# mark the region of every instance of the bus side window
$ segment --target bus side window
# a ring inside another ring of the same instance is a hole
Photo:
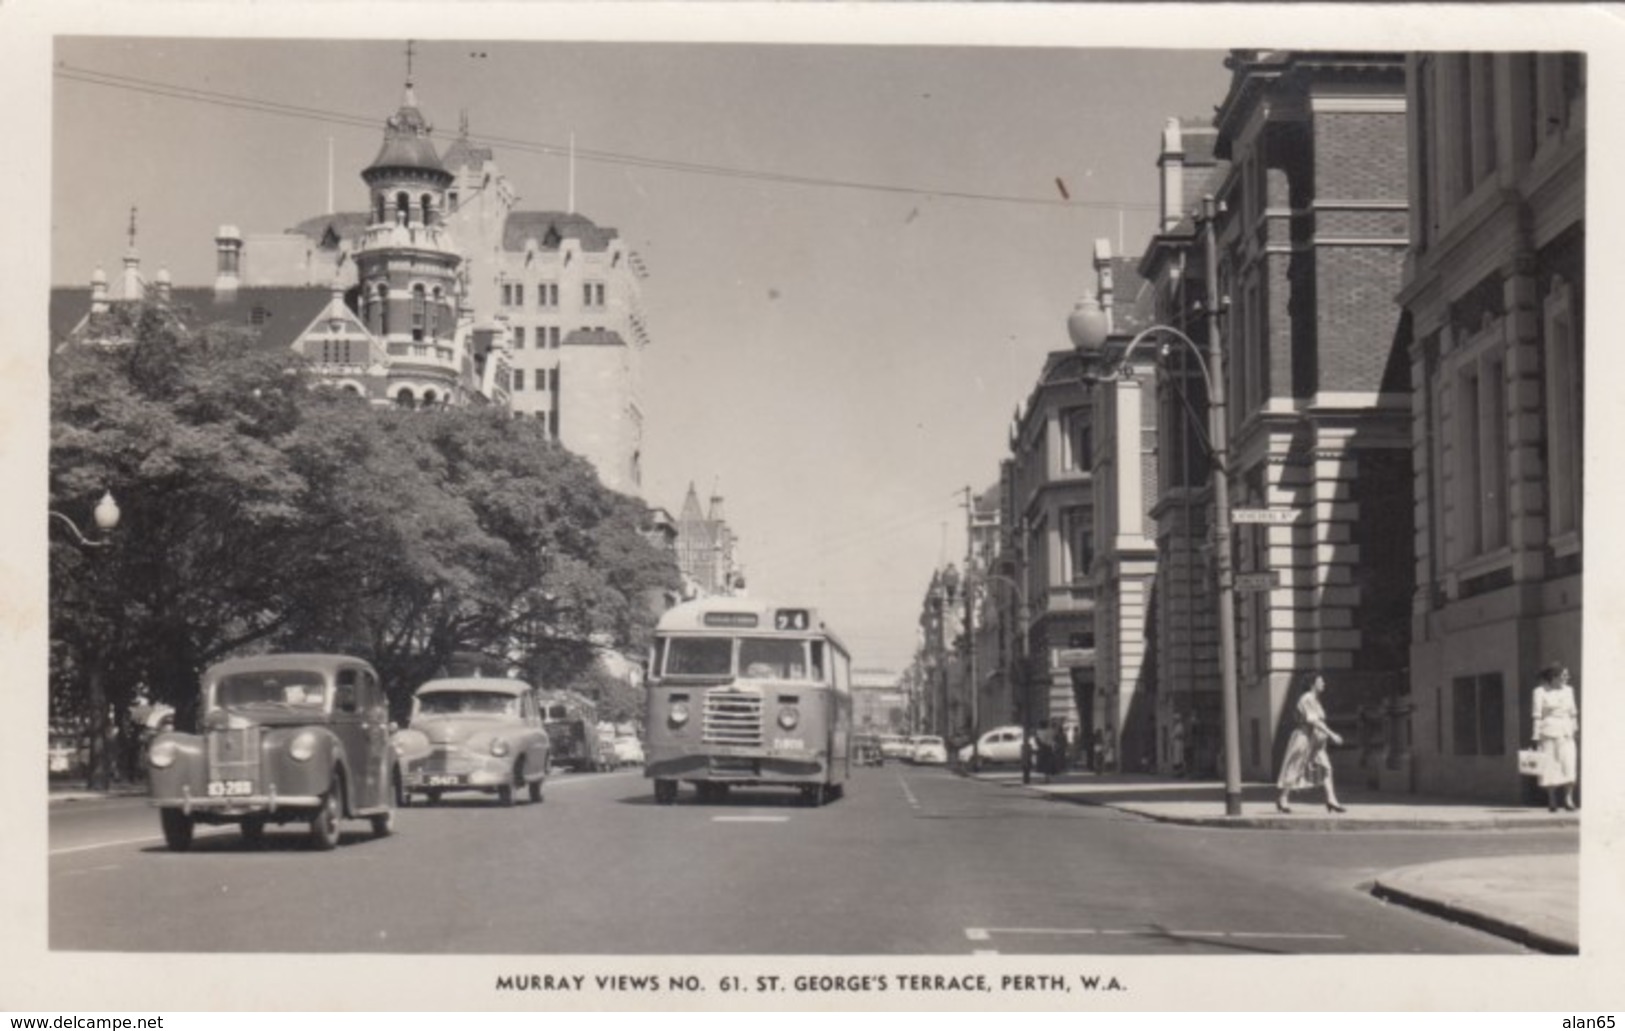
[[[823,641],[809,641],[811,664],[810,679],[819,682],[825,682],[823,651]]]

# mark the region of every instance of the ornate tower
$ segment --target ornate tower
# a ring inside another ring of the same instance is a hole
[[[443,165],[429,137],[432,129],[419,109],[409,80],[399,110],[386,121],[383,145],[373,163],[360,173],[369,190],[369,225],[354,256],[359,280],[358,312],[370,330],[388,348],[390,374],[389,397],[402,405],[438,404],[456,401],[464,363],[458,331],[461,256],[444,224],[447,191],[455,178]]]

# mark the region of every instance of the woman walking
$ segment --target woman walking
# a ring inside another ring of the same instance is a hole
[[[1320,698],[1326,689],[1324,678],[1316,671],[1306,675],[1307,687],[1303,690],[1295,708],[1295,726],[1288,743],[1277,785],[1279,792],[1276,808],[1283,813],[1290,813],[1290,794],[1293,790],[1320,785],[1324,788],[1327,811],[1339,813],[1346,811],[1336,798],[1331,764],[1327,750],[1329,743],[1342,744],[1342,738],[1329,728]]]
[[[1533,736],[1535,745],[1545,755],[1538,782],[1547,792],[1549,811],[1556,811],[1559,789],[1563,790],[1564,806],[1567,810],[1576,810],[1577,750],[1578,711],[1569,671],[1560,663],[1551,663],[1540,672],[1540,681],[1533,690]]]

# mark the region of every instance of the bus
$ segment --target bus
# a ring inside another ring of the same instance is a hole
[[[849,748],[852,714],[850,654],[811,607],[785,607],[742,597],[714,597],[685,602],[665,612],[656,627],[647,680],[645,776],[653,781],[655,802],[664,805],[675,803],[681,782],[693,783],[701,802],[722,801],[733,786],[769,786],[795,789],[803,805],[817,806],[841,797],[852,766]]]

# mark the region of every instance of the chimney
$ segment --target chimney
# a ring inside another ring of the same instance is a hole
[[[1185,155],[1181,128],[1178,118],[1168,118],[1162,136],[1162,146],[1158,161],[1161,182],[1160,213],[1160,226],[1162,231],[1168,231],[1178,224],[1183,216],[1184,183],[1183,178]]]
[[[91,281],[91,314],[96,315],[105,314],[108,310],[108,279],[103,269],[98,266],[93,273]]]
[[[243,240],[236,226],[222,225],[215,238],[217,250],[217,275],[214,285],[215,303],[228,303],[233,300],[240,283],[240,269]]]
[[[1114,308],[1114,276],[1110,241],[1105,238],[1097,238],[1095,242],[1093,263],[1097,277],[1099,302],[1106,319],[1108,328],[1112,325]]]
[[[170,303],[171,299],[172,278],[166,267],[160,267],[154,281],[155,299],[158,303],[166,305]]]

